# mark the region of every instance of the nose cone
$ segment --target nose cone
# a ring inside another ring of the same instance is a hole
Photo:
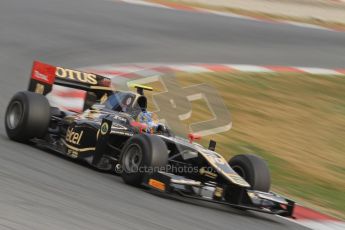
[[[221,175],[227,179],[230,183],[235,184],[242,187],[250,188],[252,186],[241,177],[231,168],[226,160],[219,154],[213,151],[208,150],[204,149],[199,149],[200,154],[206,159],[213,168],[217,171],[219,175]]]

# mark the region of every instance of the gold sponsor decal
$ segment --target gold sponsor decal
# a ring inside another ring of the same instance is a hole
[[[105,103],[105,102],[108,98],[107,94],[106,93],[101,97],[100,102],[101,104]]]
[[[75,132],[74,129],[75,128],[68,128],[66,135],[66,138],[65,138],[67,142],[77,145],[79,145],[81,139],[83,134],[83,132],[82,130],[79,134],[79,132]]]
[[[233,183],[240,185],[244,187],[250,187],[250,186],[245,180],[235,173],[230,171],[232,171],[232,170],[224,158],[218,154],[217,154],[214,152],[200,151],[200,153],[205,157],[203,158],[207,159],[211,166],[215,168],[218,173],[224,176],[230,180]]]
[[[72,149],[68,149],[67,151],[67,155],[73,158],[77,158],[79,154],[78,152]]]
[[[36,84],[35,93],[42,94],[44,93],[44,85],[43,85],[39,83]]]
[[[68,144],[65,140],[62,140],[63,144],[69,149],[71,150],[69,151],[74,151],[80,153],[80,152],[95,151],[96,148],[94,147],[78,148]]]
[[[253,199],[253,198],[257,198],[256,194],[252,192],[247,192],[248,196]]]
[[[218,176],[217,174],[212,172],[208,170],[204,167],[202,167],[202,169],[201,167],[199,171],[200,175],[201,175],[214,179]]]
[[[228,164],[224,158],[214,152],[203,152],[203,154],[207,160],[211,163],[221,166],[223,165],[227,165]]]
[[[235,173],[227,173],[226,175],[230,178],[236,183],[240,185],[250,187],[250,185],[241,177],[237,174]]]
[[[65,79],[76,81],[83,83],[94,85],[98,85],[97,84],[96,74],[86,73],[74,70],[62,68],[63,67],[57,67],[56,70],[56,76],[60,78]]]
[[[223,188],[219,187],[216,187],[214,192],[214,196],[218,198],[221,198],[223,195],[223,190],[224,192]]]

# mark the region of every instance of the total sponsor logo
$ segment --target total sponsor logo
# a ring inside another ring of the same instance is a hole
[[[32,79],[34,79],[42,83],[49,84],[53,84],[55,77],[55,67],[47,64],[36,61],[33,63],[32,74],[31,72]]]
[[[42,81],[48,82],[49,80],[48,76],[43,74],[36,70],[34,72],[34,77],[39,80],[44,80]]]

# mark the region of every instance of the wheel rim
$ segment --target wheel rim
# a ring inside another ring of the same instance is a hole
[[[13,129],[17,128],[18,125],[22,119],[23,115],[23,109],[22,105],[19,101],[15,101],[13,102],[12,102],[9,108],[8,113],[6,119],[7,124],[8,128]]]
[[[128,173],[133,173],[138,171],[142,160],[142,153],[141,149],[138,145],[134,144],[129,147],[124,156],[123,161],[124,171]]]

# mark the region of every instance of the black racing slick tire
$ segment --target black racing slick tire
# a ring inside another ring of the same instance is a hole
[[[7,108],[5,118],[5,126],[8,137],[13,140],[21,142],[26,142],[35,137],[39,138],[44,136],[47,132],[50,121],[50,106],[48,101],[45,96],[35,93],[27,91],[22,91],[15,94],[12,98]]]
[[[269,192],[271,184],[271,180],[270,173],[267,163],[260,157],[256,155],[250,154],[240,154],[242,155],[237,155],[230,159],[229,164],[231,168],[251,185],[251,189],[260,191],[265,192]]]
[[[168,151],[167,147],[165,143],[160,137],[152,135],[144,134],[140,134],[132,137],[128,140],[122,150],[120,158],[121,170],[122,170],[121,175],[124,182],[131,185],[136,186],[140,186],[142,183],[145,175],[161,167],[166,167],[168,160]]]

